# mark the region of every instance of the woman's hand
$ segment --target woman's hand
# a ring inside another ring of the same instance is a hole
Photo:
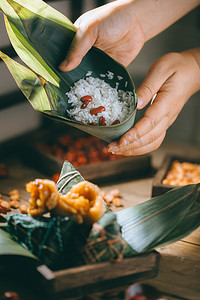
[[[119,142],[120,143],[111,143],[108,148],[109,151],[118,154],[128,156],[134,156],[144,154],[157,149],[161,144],[166,134],[167,129],[170,127],[177,117],[189,97],[200,89],[200,48],[197,48],[180,53],[170,53],[162,57],[152,65],[146,78],[137,90],[138,96],[138,108],[141,109],[147,105],[155,94],[158,94],[150,107],[146,110],[144,116],[133,128],[123,135]]]
[[[169,1],[162,0],[158,1],[152,0],[117,0],[87,12],[80,17],[74,24],[77,29],[77,31],[67,55],[66,59],[61,63],[60,68],[63,71],[70,71],[79,65],[82,59],[91,47],[94,46],[104,51],[113,58],[125,66],[127,66],[137,55],[145,42],[162,31],[185,14],[200,4],[200,0],[167,0]]]
[[[74,24],[77,28],[77,32],[69,50],[65,61],[60,66],[61,71],[70,71],[79,65],[84,56],[93,45],[98,48],[104,51],[114,59],[126,66],[134,59],[141,49],[144,43],[144,34],[141,26],[133,11],[132,6],[134,1],[126,0],[118,0],[92,10],[87,12],[80,17]]]

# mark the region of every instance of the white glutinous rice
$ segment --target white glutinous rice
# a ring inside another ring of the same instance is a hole
[[[96,78],[90,76],[85,79],[81,79],[75,83],[73,87],[71,87],[70,91],[65,94],[68,96],[68,102],[71,104],[72,108],[66,111],[70,117],[70,118],[83,123],[86,124],[110,126],[110,125],[120,123],[124,121],[131,112],[131,108],[133,101],[133,93],[129,91],[126,92],[112,87],[102,79]],[[85,96],[90,96],[92,100],[88,102],[83,100]],[[98,114],[93,114],[94,110],[100,108]],[[105,110],[100,111],[103,106]],[[102,119],[104,121],[102,124]]]

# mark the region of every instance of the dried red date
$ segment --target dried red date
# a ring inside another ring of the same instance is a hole
[[[80,98],[82,99],[79,99],[83,102],[87,101],[91,102],[92,101],[92,97],[90,95],[86,95]]]
[[[114,121],[111,125],[119,124],[120,122],[118,119]]]
[[[98,115],[96,114],[103,112],[101,111],[105,111],[105,107],[104,106],[100,106],[96,108],[92,108],[90,111],[90,114],[93,115]]]
[[[106,124],[105,119],[102,115],[99,120],[99,125],[102,126],[106,126]]]
[[[87,96],[84,96],[80,99],[83,103],[81,107],[81,109],[85,109],[92,100],[92,97],[89,95],[85,95]]]

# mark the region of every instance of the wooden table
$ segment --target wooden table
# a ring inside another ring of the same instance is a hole
[[[199,228],[189,236],[173,244],[157,249],[161,256],[159,273],[157,278],[143,282],[155,287],[166,295],[168,300],[177,299],[184,299],[195,300],[200,299],[200,228]],[[4,160],[4,163],[8,165],[11,177],[10,175],[7,179],[0,180],[0,192],[8,193],[12,189],[18,188],[23,199],[28,199],[28,195],[25,190],[25,183],[39,177],[45,178],[45,174],[40,173],[23,165],[14,155]],[[120,189],[123,199],[124,208],[130,206],[143,202],[151,197],[151,192],[153,179],[153,175],[146,178],[134,179],[127,180],[126,182],[120,181],[122,182],[104,184],[102,188],[107,192],[114,188]],[[152,163],[155,168],[160,167],[163,157],[166,153],[181,154],[190,152],[193,155],[200,155],[199,149],[166,144],[152,154]],[[29,300],[36,299],[34,298],[28,297]]]

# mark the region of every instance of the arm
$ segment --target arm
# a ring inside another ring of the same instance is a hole
[[[132,2],[132,9],[136,11],[138,15],[138,19],[142,27],[143,32],[145,41],[147,41],[161,32],[171,25],[190,11],[199,5],[200,5],[200,0],[160,0],[137,0]]]
[[[93,45],[104,51],[119,62],[127,66],[137,55],[145,42],[162,31],[185,14],[200,4],[200,0],[118,0],[110,3],[87,12],[80,17],[74,24],[77,28],[77,32],[65,60],[59,68],[63,71],[69,71],[78,66],[84,56]]]

